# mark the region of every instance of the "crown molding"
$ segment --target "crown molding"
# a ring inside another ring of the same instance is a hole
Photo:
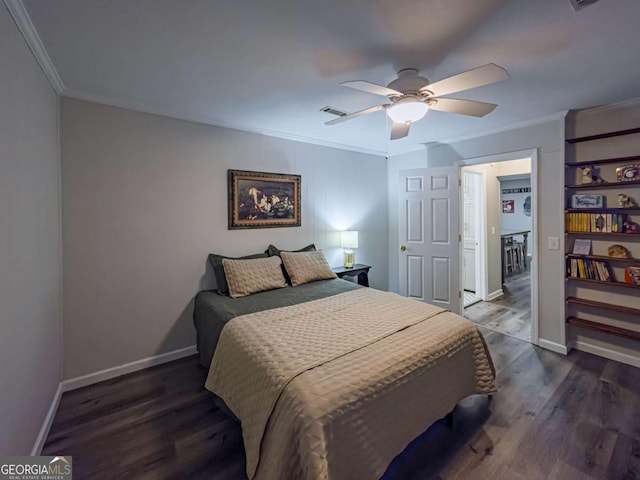
[[[211,117],[190,114],[173,109],[154,106],[134,101],[114,98],[73,89],[66,88],[62,91],[61,96],[124,109],[187,121],[257,134],[326,147],[383,157],[387,156],[386,152],[326,141],[314,138],[291,134],[279,131],[236,124],[224,121]]]
[[[563,120],[569,112],[568,109],[548,115],[519,122],[512,123],[506,126],[491,129],[478,133],[442,140],[437,143],[450,144],[483,137],[495,134],[502,133],[518,129],[541,124],[556,120]]]
[[[640,97],[635,97],[630,99],[625,100],[611,104],[603,105],[581,109],[573,110],[574,113],[579,114],[583,114],[600,113],[615,110],[627,108],[631,108],[640,105]]]
[[[60,95],[65,88],[63,82],[49,56],[21,0],[4,0],[5,4],[26,42],[54,90]]]

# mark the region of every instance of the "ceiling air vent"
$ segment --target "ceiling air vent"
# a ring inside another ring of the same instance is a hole
[[[343,116],[347,115],[347,113],[336,109],[332,107],[328,106],[324,107],[320,111],[338,116]]]
[[[570,2],[574,9],[577,11],[588,6],[597,2],[599,0],[570,0]]]

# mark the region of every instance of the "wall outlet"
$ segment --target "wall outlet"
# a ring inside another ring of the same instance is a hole
[[[557,237],[548,237],[548,249],[551,250],[558,250],[559,248],[559,238]]]

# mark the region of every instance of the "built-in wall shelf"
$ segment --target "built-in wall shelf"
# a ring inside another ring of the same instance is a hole
[[[618,336],[635,340],[640,340],[640,332],[597,322],[571,316],[567,318],[567,323],[571,325],[607,333]]]
[[[609,164],[622,163],[636,161],[640,160],[640,155],[633,156],[623,157],[603,159],[588,161],[568,163],[564,164],[566,168],[587,166]]]
[[[640,285],[629,284],[624,282],[614,281],[603,281],[592,279],[568,276],[566,279],[569,280],[581,282],[585,282],[604,285],[618,287],[630,288],[635,289],[640,289]]]
[[[621,207],[618,203],[625,198],[616,195],[623,193],[640,204],[640,178],[634,177],[622,182],[621,167],[640,164],[640,126],[636,127],[566,139],[565,160],[565,262],[567,270],[565,274],[565,313],[568,342],[578,340],[575,348],[591,346],[593,341],[607,346],[600,353],[608,358],[621,352],[620,340],[613,337],[640,340],[640,290],[640,286],[616,280],[623,280],[622,271],[631,272],[632,267],[640,266],[640,258],[620,258],[607,256],[607,245],[619,244],[628,249],[634,256],[639,257],[640,232],[626,233],[636,229],[628,223],[626,228],[619,220],[637,222],[640,217],[640,206]],[[573,208],[572,203],[576,194],[594,194],[602,197],[602,208]],[[601,167],[605,182],[581,184],[583,178],[580,168],[591,167],[598,171]],[[593,249],[601,254],[582,255],[571,252],[575,240],[582,238],[594,243]],[[608,113],[597,121],[603,126],[615,124]],[[580,126],[580,115],[576,115],[572,120],[574,128]],[[575,231],[581,228],[588,230],[618,230],[613,232],[601,231]],[[637,136],[618,139],[613,138],[633,134]],[[611,216],[610,228],[602,224],[609,221]],[[581,144],[579,149],[574,145],[583,142],[594,142]],[[594,220],[602,228],[595,228]],[[595,141],[609,139],[600,143]]]
[[[595,308],[607,310],[625,314],[640,316],[640,309],[602,302],[587,299],[583,299],[571,296],[566,298],[566,302],[568,303],[587,306]]]
[[[632,187],[640,185],[640,181],[627,181],[625,182],[616,182],[598,183],[590,184],[568,185],[565,186],[566,189],[591,189],[614,188],[619,188]]]
[[[587,235],[594,236],[592,235],[601,236],[615,236],[628,237],[630,240],[634,238],[640,237],[640,233],[633,233],[611,232],[594,232],[572,231],[567,231],[566,234],[575,235]]]
[[[635,128],[631,129],[621,130],[588,136],[566,139],[566,143],[572,144],[602,139],[615,137],[640,133],[640,128]]]
[[[565,209],[565,213],[612,213],[634,211],[640,211],[640,206],[636,206],[632,207],[623,207],[601,208],[569,208]]]
[[[621,262],[636,263],[640,263],[640,259],[630,258],[611,257],[607,256],[593,255],[584,255],[569,253],[565,255],[568,258],[581,258],[585,259],[606,261]]]

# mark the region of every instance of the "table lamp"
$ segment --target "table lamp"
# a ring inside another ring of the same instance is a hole
[[[345,268],[353,268],[355,263],[355,253],[353,249],[358,247],[358,231],[342,231],[341,234],[341,247],[345,249],[344,252],[344,264]]]

